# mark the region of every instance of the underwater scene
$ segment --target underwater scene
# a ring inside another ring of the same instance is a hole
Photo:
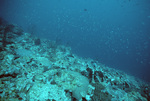
[[[150,0],[0,0],[0,101],[150,101]]]

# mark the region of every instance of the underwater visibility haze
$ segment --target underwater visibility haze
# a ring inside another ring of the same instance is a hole
[[[0,101],[150,101],[150,0],[0,0]]]
[[[0,16],[8,21],[19,25],[26,31],[40,37],[58,41],[59,43],[64,44],[71,46],[73,53],[77,54],[80,56],[88,58],[92,58],[109,67],[114,68],[125,71],[127,73],[138,77],[147,81],[149,81],[150,73],[150,26],[150,0],[88,0],[28,0],[0,0]]]

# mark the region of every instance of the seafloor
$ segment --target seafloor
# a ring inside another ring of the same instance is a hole
[[[121,71],[110,68],[94,60],[90,59],[84,59],[76,55],[71,52],[71,48],[63,45],[58,45],[57,42],[45,39],[41,39],[29,33],[24,32],[21,28],[16,25],[10,24],[2,24],[1,22],[0,29],[0,101],[52,101],[112,101],[150,101],[150,85],[135,77],[128,75]]]

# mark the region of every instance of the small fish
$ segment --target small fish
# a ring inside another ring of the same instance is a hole
[[[84,9],[84,11],[87,11],[87,9]]]

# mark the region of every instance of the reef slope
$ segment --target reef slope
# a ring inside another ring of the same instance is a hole
[[[121,71],[110,68],[92,59],[84,59],[76,55],[71,52],[71,48],[63,45],[58,45],[57,42],[45,39],[41,39],[28,33],[23,32],[21,28],[16,25],[11,24],[7,25],[0,24],[0,29],[0,100],[3,101],[20,101],[18,100],[27,101],[77,101],[123,101],[150,101],[150,85],[144,82],[139,79],[132,76],[128,75]]]

